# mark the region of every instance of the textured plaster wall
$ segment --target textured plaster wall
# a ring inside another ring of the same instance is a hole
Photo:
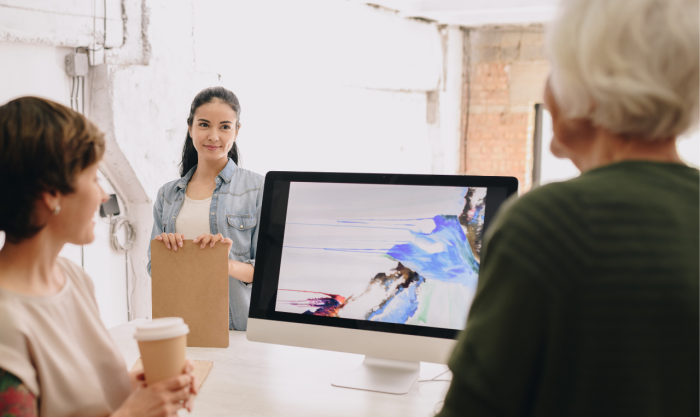
[[[271,170],[343,171],[456,174],[461,123],[463,42],[462,30],[404,18],[380,9],[339,0],[199,1],[121,0],[121,42],[95,55],[88,82],[90,89],[88,116],[106,133],[107,151],[103,167],[135,225],[138,238],[132,251],[133,273],[129,276],[130,286],[134,286],[134,317],[150,317],[150,280],[145,270],[152,220],[151,208],[159,186],[178,177],[178,164],[186,129],[186,119],[193,96],[204,87],[222,85],[238,94],[242,107],[242,128],[238,139],[245,168],[263,174]],[[82,40],[55,31],[55,39],[33,37],[31,33],[21,39],[12,38],[9,28],[0,25],[0,39],[19,40],[24,49],[41,42],[66,47]],[[42,0],[32,0],[37,9],[50,8]]]
[[[67,47],[86,46],[94,47],[95,42],[101,44],[105,42],[108,47],[117,47],[122,44],[124,35],[123,30],[124,25],[121,0],[65,0],[61,1],[49,0],[0,0],[0,41],[19,42]],[[105,32],[110,35],[105,39]]]

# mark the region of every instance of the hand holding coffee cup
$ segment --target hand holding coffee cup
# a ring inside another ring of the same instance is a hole
[[[178,410],[185,408],[189,411],[192,411],[193,388],[196,384],[192,375],[188,373],[186,373],[149,385],[142,383],[138,385],[118,410],[109,417],[140,417],[144,416],[155,417],[176,417]]]
[[[143,415],[145,410],[144,405],[152,402],[154,398],[161,404],[169,404],[169,399],[176,406],[175,411],[184,408],[191,412],[193,406],[194,398],[198,392],[198,380],[194,373],[194,361],[187,359],[182,374],[190,376],[189,386],[183,386],[183,380],[177,376],[147,386],[145,380],[145,374],[142,366],[129,372],[132,388],[132,397],[137,396],[143,396],[144,392],[136,393],[137,390],[145,391],[152,391],[150,400],[141,401],[142,404],[131,404],[138,412],[132,415]],[[158,415],[156,411],[151,409],[152,415]],[[184,395],[187,397],[182,404],[182,396]],[[122,413],[117,416],[121,417]],[[131,414],[123,414],[126,416]]]
[[[136,371],[131,374],[132,384],[132,393],[122,405],[111,417],[147,416],[176,416],[178,410],[185,408],[190,412],[192,408],[193,397],[197,393],[193,362],[185,359],[186,336],[189,332],[189,328],[181,318],[164,318],[155,320],[137,326],[136,337],[142,357],[143,370]]]

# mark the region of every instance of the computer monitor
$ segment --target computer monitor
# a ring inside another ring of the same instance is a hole
[[[476,289],[483,236],[499,206],[511,195],[517,192],[517,179],[510,177],[374,174],[290,172],[268,172],[265,181],[253,286],[246,338],[254,341],[353,353],[366,355],[363,366],[330,382],[337,386],[400,394],[407,393],[419,374],[420,361],[445,364],[454,347],[458,333],[465,327],[468,312]]]

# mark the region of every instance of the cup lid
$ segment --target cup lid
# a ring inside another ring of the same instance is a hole
[[[176,317],[168,317],[164,318],[157,318],[145,323],[136,324],[136,332],[134,337],[138,341],[152,341],[168,339],[184,335],[189,333],[189,328],[182,318]]]

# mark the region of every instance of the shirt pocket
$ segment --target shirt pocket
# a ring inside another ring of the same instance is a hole
[[[233,254],[241,256],[250,255],[250,251],[253,228],[257,225],[257,214],[229,214],[227,218],[229,229],[229,235],[233,243],[231,250]]]

